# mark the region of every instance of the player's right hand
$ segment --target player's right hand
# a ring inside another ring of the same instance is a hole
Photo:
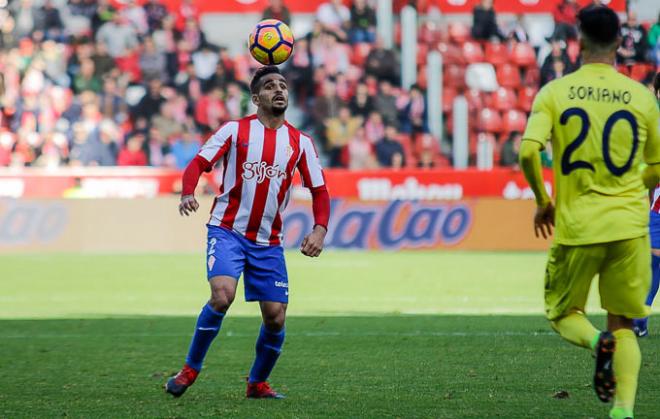
[[[186,195],[181,197],[181,201],[179,205],[179,211],[182,217],[184,215],[189,216],[191,213],[196,212],[199,207],[199,203],[198,203],[193,195]]]
[[[534,219],[534,224],[535,234],[537,238],[541,236],[545,239],[549,238],[552,234],[552,230],[554,226],[554,221],[555,209],[553,204],[554,203],[550,202],[543,206],[537,206],[536,213]]]

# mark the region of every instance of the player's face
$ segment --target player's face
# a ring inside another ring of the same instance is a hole
[[[280,115],[284,113],[288,106],[288,87],[285,78],[279,74],[269,74],[263,77],[262,85],[256,98],[255,103],[260,108],[275,115]]]

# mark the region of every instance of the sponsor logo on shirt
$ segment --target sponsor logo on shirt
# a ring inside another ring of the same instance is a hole
[[[280,169],[279,165],[269,165],[265,162],[246,162],[242,164],[243,171],[242,178],[247,181],[255,179],[258,183],[262,183],[267,178],[271,179],[280,178],[286,178],[286,173]]]

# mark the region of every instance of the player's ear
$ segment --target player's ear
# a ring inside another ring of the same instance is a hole
[[[256,106],[258,107],[260,102],[259,95],[253,93],[251,96],[252,103]]]

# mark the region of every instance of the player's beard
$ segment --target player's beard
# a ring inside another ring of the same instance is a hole
[[[271,111],[274,116],[278,116],[278,117],[284,114],[288,107],[288,102],[283,106],[271,105]]]

